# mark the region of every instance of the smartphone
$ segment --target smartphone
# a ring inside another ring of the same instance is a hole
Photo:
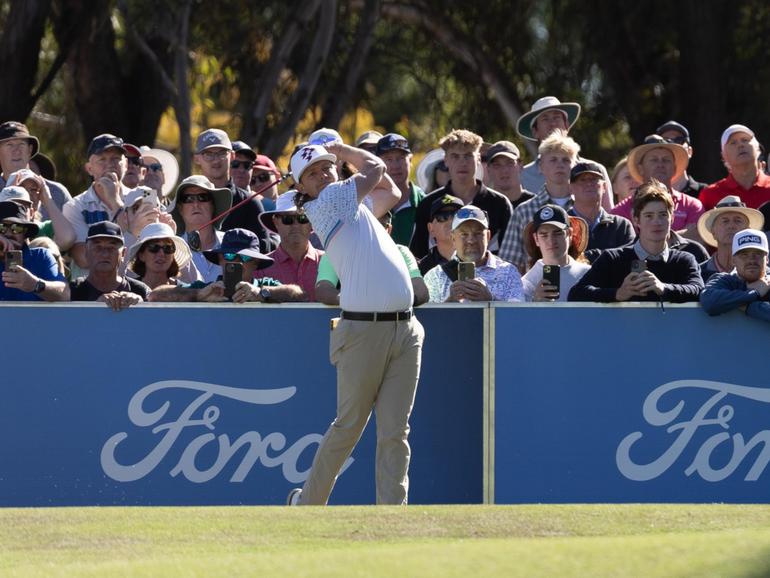
[[[22,252],[18,250],[10,250],[5,252],[5,271],[13,271],[18,267],[22,267],[23,263]]]
[[[561,290],[560,289],[560,267],[557,265],[543,265],[543,280],[548,284],[556,287],[557,291]]]
[[[235,291],[236,284],[243,280],[243,267],[242,263],[236,262],[226,262],[224,268],[224,283],[225,287],[224,292],[224,296],[231,301]]]
[[[187,241],[190,249],[196,252],[201,252],[202,247],[201,246],[201,242],[200,235],[198,231],[187,231]]]
[[[645,260],[633,260],[631,266],[631,272],[635,273],[639,273],[647,270],[647,264]]]
[[[460,261],[458,264],[458,281],[467,281],[475,278],[475,263],[469,262]]]

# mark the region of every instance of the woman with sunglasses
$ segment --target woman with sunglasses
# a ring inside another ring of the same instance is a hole
[[[131,271],[136,274],[137,278],[147,285],[152,289],[164,285],[176,285],[180,278],[181,271],[185,270],[191,261],[191,253],[185,241],[174,234],[173,229],[167,224],[158,222],[149,224],[142,230],[136,242],[129,248],[127,259]]]

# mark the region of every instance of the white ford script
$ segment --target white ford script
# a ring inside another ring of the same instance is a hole
[[[255,405],[277,405],[290,399],[296,392],[296,388],[256,389],[238,388],[187,380],[167,380],[153,383],[142,388],[131,399],[128,406],[128,417],[132,424],[140,428],[152,427],[152,433],[161,435],[156,445],[148,450],[144,458],[135,463],[121,464],[116,457],[119,446],[128,440],[129,432],[119,432],[108,439],[101,450],[101,465],[106,475],[119,482],[136,481],[150,474],[171,451],[183,431],[199,429],[210,430],[194,438],[183,448],[176,448],[180,455],[179,460],[169,473],[175,477],[181,473],[190,482],[203,483],[215,478],[243,446],[249,447],[230,478],[230,482],[242,482],[257,462],[266,467],[281,467],[286,481],[296,484],[305,481],[309,470],[297,471],[300,455],[311,446],[321,443],[322,435],[317,433],[306,434],[287,447],[287,437],[278,431],[264,436],[255,431],[246,431],[232,443],[227,433],[215,435],[216,423],[221,413],[218,406],[210,404],[201,410],[204,405],[215,396]],[[200,393],[185,406],[172,413],[172,405],[168,398],[169,391],[180,389]],[[207,469],[199,469],[196,463],[196,456],[207,444],[218,443],[216,459]],[[156,409],[150,411],[143,408],[152,394]],[[354,462],[353,458],[347,458],[342,473]]]
[[[641,431],[630,433],[620,443],[616,452],[616,463],[619,470],[626,478],[636,481],[648,481],[662,475],[674,465],[686,449],[692,445],[691,450],[697,449],[695,456],[683,471],[688,477],[695,473],[707,482],[718,482],[727,478],[751,455],[754,460],[743,480],[755,481],[761,476],[770,460],[770,430],[761,430],[746,441],[742,432],[730,433],[731,422],[736,415],[734,407],[730,405],[728,396],[770,404],[770,389],[710,381],[692,380],[678,380],[661,385],[650,393],[643,404],[643,416],[647,423],[656,428],[666,428],[665,432],[674,436],[670,445],[655,459],[647,463],[636,463],[631,457],[635,447],[638,455],[646,450],[644,435]],[[712,464],[712,453],[723,444],[727,444],[722,450],[718,464]],[[687,403],[683,394],[688,390]],[[668,410],[660,409],[664,402]],[[728,459],[724,459],[725,448]]]

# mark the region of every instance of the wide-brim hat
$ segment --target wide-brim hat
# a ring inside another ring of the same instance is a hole
[[[526,139],[534,141],[538,140],[532,133],[533,124],[538,116],[548,110],[556,109],[561,111],[567,116],[567,121],[568,129],[572,127],[579,117],[581,110],[580,104],[573,102],[560,102],[558,98],[551,96],[547,96],[539,99],[534,103],[530,111],[524,114],[518,119],[516,129],[518,134]]]
[[[39,150],[39,141],[36,137],[31,135],[26,125],[20,122],[12,121],[8,121],[0,124],[0,142],[15,139],[22,139],[28,141],[32,146],[30,157],[34,156]]]
[[[161,149],[144,147],[140,147],[143,159],[152,158],[156,159],[162,167],[164,179],[164,183],[162,187],[162,193],[163,197],[168,197],[174,191],[178,181],[180,172],[179,164],[175,156],[168,151]],[[148,164],[145,159],[145,164]]]
[[[185,190],[194,186],[205,190],[212,194],[214,205],[213,216],[219,216],[213,224],[215,229],[219,228],[226,216],[222,214],[232,206],[232,194],[229,188],[217,188],[204,175],[193,175],[183,180],[177,188],[171,204],[168,208],[168,212],[172,215],[177,225],[177,234],[182,235],[186,229],[183,219],[178,208],[179,195]]]
[[[222,239],[220,246],[212,250],[204,251],[203,254],[207,260],[215,264],[219,264],[219,254],[232,253],[250,257],[258,261],[257,269],[268,267],[275,262],[272,258],[263,254],[260,250],[259,238],[252,231],[240,228],[235,228],[226,231]]]
[[[415,171],[417,183],[426,193],[430,193],[431,184],[435,184],[433,177],[436,165],[445,159],[445,151],[441,148],[437,148],[428,152],[418,164]]]
[[[160,223],[150,223],[143,228],[136,242],[128,249],[127,260],[129,263],[135,260],[138,253],[142,246],[149,241],[165,239],[170,239],[175,245],[174,259],[180,269],[184,268],[190,261],[192,257],[189,247],[183,239],[175,234],[173,230],[168,224]]]
[[[265,211],[259,214],[259,220],[263,226],[273,232],[278,233],[273,222],[273,215],[278,214],[284,214],[289,213],[293,214],[297,213],[297,207],[294,201],[294,197],[297,191],[288,191],[276,198],[275,209],[271,211]]]
[[[570,244],[568,250],[570,254],[570,247],[574,253],[578,255],[585,251],[589,240],[589,230],[587,222],[582,218],[575,216],[569,216],[571,232]],[[526,226],[523,233],[525,248],[529,256],[533,258],[541,253],[534,241],[533,236],[535,229],[535,223],[531,220]]]
[[[689,157],[685,148],[681,145],[669,142],[658,135],[649,135],[645,139],[643,144],[636,147],[629,152],[627,166],[629,173],[637,182],[644,183],[645,181],[638,169],[638,165],[644,156],[646,154],[653,149],[662,148],[668,150],[673,154],[676,168],[673,176],[671,182],[676,182],[685,172],[689,163]]]
[[[0,203],[0,222],[5,222],[23,225],[29,228],[27,238],[35,237],[39,232],[40,228],[39,224],[29,220],[27,216],[27,209],[20,204],[12,201],[4,201]]]
[[[718,243],[712,232],[712,228],[715,220],[721,214],[729,212],[736,212],[745,216],[748,220],[748,225],[746,228],[762,230],[765,222],[764,214],[758,210],[747,207],[738,196],[731,195],[725,197],[718,202],[714,208],[703,213],[698,220],[697,227],[698,232],[702,240],[711,246],[716,247]]]

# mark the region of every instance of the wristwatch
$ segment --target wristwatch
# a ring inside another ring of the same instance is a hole
[[[38,279],[34,287],[33,292],[33,293],[38,294],[43,292],[46,288],[46,283],[42,279]]]
[[[263,302],[270,302],[272,295],[271,290],[265,287],[262,287],[259,293],[260,297]]]

